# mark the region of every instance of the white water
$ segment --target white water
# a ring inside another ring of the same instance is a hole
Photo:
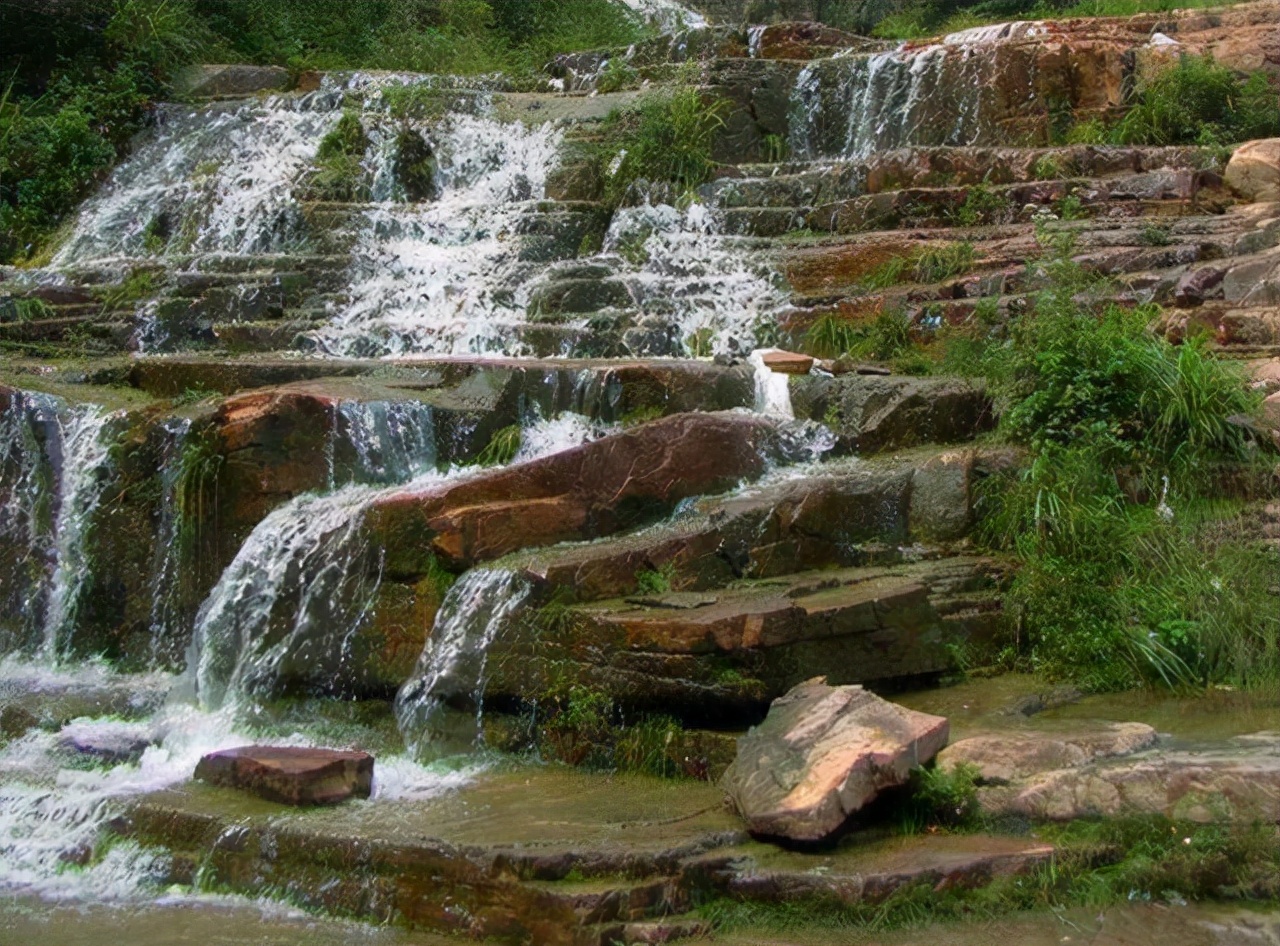
[[[626,5],[658,27],[664,34],[672,34],[689,30],[699,30],[707,28],[708,22],[703,15],[674,0],[622,0]]]
[[[809,160],[825,157],[862,160],[877,152],[911,146],[982,144],[994,131],[988,109],[997,104],[995,79],[999,63],[990,46],[1043,33],[1043,24],[1023,22],[979,27],[947,35],[940,42],[914,49],[902,48],[872,55],[848,54],[813,62],[799,73],[792,95],[790,145],[795,158]]]
[[[476,475],[476,468],[462,467],[443,473],[431,470],[404,484],[387,487],[351,485],[326,494],[304,494],[275,510],[255,528],[202,606],[197,620],[191,664],[200,705],[212,710],[227,707],[245,709],[254,698],[277,690],[282,681],[311,684],[355,682],[355,671],[348,664],[350,642],[363,627],[380,583],[381,551],[369,548],[363,533],[364,515],[374,500],[391,492],[423,490]],[[533,425],[523,434],[519,462],[568,449],[601,435],[601,426],[568,414],[554,420]]]
[[[275,252],[297,246],[302,240],[301,220],[293,189],[313,159],[320,140],[335,124],[341,112],[331,108],[311,109],[295,100],[283,97],[193,110],[176,105],[164,108],[156,135],[114,173],[105,186],[82,207],[74,232],[54,257],[55,268],[103,259],[148,257],[159,253],[212,252],[253,253]],[[149,229],[159,226],[170,238],[159,246],[147,239]]]
[[[165,445],[162,456],[161,478],[162,496],[159,510],[161,519],[156,535],[155,549],[150,586],[152,598],[150,621],[150,636],[152,644],[151,666],[170,662],[176,655],[165,652],[175,641],[188,639],[190,627],[184,627],[178,594],[183,565],[179,532],[181,512],[179,505],[181,481],[184,475],[183,456],[192,423],[187,419],[172,418],[164,423]]]
[[[73,633],[80,592],[89,571],[85,543],[90,518],[101,501],[108,482],[109,451],[110,443],[106,435],[111,416],[97,406],[77,406],[58,414],[61,433],[61,457],[56,516],[54,526],[54,549],[56,563],[51,581],[44,626],[42,653],[50,659],[57,659],[69,644],[68,636]]]
[[[605,238],[604,253],[615,259],[640,311],[675,333],[673,348],[679,353],[703,356],[722,353],[747,354],[755,348],[756,327],[770,319],[788,300],[775,273],[738,251],[722,232],[714,209],[695,201],[682,211],[668,204],[648,204],[617,210]],[[668,351],[641,351],[645,354],[664,354]]]
[[[127,723],[106,716],[76,720],[59,732],[34,731],[0,748],[0,891],[33,893],[49,899],[128,903],[155,897],[169,864],[164,854],[119,842],[87,868],[72,867],[89,859],[107,822],[128,798],[186,783],[203,754],[244,744],[311,745],[314,741],[303,732],[280,738],[266,738],[241,728],[231,713],[205,713],[188,704],[172,703],[151,715]],[[116,675],[93,663],[54,672],[45,665],[24,664],[0,660],[0,694],[81,693],[113,688],[137,692],[146,703],[174,680],[160,675],[133,677]],[[402,756],[379,758],[375,770],[374,799],[427,798],[460,787],[479,769],[427,769]],[[86,742],[123,736],[151,741],[137,762],[95,767],[74,764],[74,752],[64,745],[70,736]]]
[[[433,729],[437,714],[450,697],[463,697],[474,701],[478,723],[482,711],[488,652],[500,634],[516,620],[532,589],[524,576],[508,570],[476,568],[463,575],[449,591],[437,615],[429,637],[414,673],[396,695],[396,713],[401,733],[412,756],[418,757],[435,734]]]
[[[39,627],[40,599],[46,588],[48,564],[52,557],[50,528],[51,504],[45,501],[56,474],[42,441],[57,441],[57,401],[46,395],[16,392],[0,416],[0,546],[5,552],[5,570],[0,575],[0,606],[13,643],[22,646],[28,644]]]
[[[755,392],[755,410],[760,413],[794,421],[794,412],[790,395],[789,382],[789,375],[773,371],[765,362],[763,356],[778,349],[760,349],[752,353],[749,360],[754,368]]]
[[[313,338],[319,350],[336,355],[496,352],[520,354],[523,346],[512,329],[525,321],[529,274],[518,259],[520,224],[544,193],[546,175],[557,163],[562,131],[550,125],[532,127],[455,114],[442,129],[423,129],[437,153],[439,200],[417,205],[382,203],[367,211],[352,257],[350,299]]]

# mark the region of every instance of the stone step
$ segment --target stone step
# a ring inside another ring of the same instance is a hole
[[[487,650],[486,706],[528,705],[573,684],[604,693],[628,711],[665,713],[694,724],[723,724],[755,717],[773,700],[806,679],[826,674],[833,683],[880,683],[941,675],[953,667],[952,647],[991,641],[1000,617],[999,593],[1006,571],[1000,563],[986,558],[958,557],[895,565],[798,573],[703,591],[653,592],[528,614],[526,620],[502,634]],[[466,698],[444,681],[435,691],[447,698]]]
[[[377,804],[297,811],[198,783],[140,798],[111,826],[114,834],[172,854],[169,882],[190,883],[198,869],[204,881],[250,897],[280,889],[310,909],[466,936],[564,946],[626,942],[649,943],[705,935],[705,923],[687,913],[693,901],[719,897],[766,904],[786,901],[876,904],[909,885],[966,890],[1032,870],[1052,858],[1053,848],[1032,838],[985,835],[856,836],[832,851],[788,851],[750,841],[724,805],[720,789],[704,783],[582,772],[555,766],[491,769],[458,790],[423,800],[381,800]]]

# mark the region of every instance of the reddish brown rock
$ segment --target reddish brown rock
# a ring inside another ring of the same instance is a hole
[[[774,703],[764,722],[739,740],[739,754],[721,782],[753,833],[799,841],[819,841],[837,831],[847,819],[885,789],[906,783],[911,769],[932,759],[947,742],[950,727],[946,719],[909,710],[883,700],[859,686],[829,687],[823,677],[801,684]]]
[[[759,415],[726,413],[674,415],[567,451],[420,492],[402,492],[380,499],[371,508],[366,521],[381,545],[388,550],[387,570],[394,575],[424,574],[428,554],[439,556],[455,567],[467,567],[520,549],[601,536],[662,516],[687,497],[720,491],[764,473],[768,456],[781,447],[774,425]]]
[[[812,60],[821,56],[829,56],[838,51],[853,49],[860,51],[880,51],[886,44],[815,22],[803,21],[778,23],[761,27],[753,34],[750,51],[753,56],[763,59]]]
[[[774,372],[786,374],[804,375],[809,373],[815,361],[813,357],[797,353],[779,350],[766,351],[760,356],[763,364]]]
[[[364,752],[310,748],[249,746],[216,752],[203,757],[197,766],[194,777],[210,784],[246,791],[269,800],[296,806],[336,804],[352,798],[367,798],[371,795],[374,758]]]

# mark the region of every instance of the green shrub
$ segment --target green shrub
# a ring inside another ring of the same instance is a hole
[[[1012,218],[1014,210],[1007,197],[992,190],[985,185],[979,184],[968,189],[963,203],[947,214],[957,226],[968,227],[1005,222]]]
[[[669,593],[672,589],[672,584],[675,573],[675,562],[669,562],[656,569],[640,569],[635,576],[638,593],[648,595],[659,595]]]
[[[938,282],[966,274],[972,269],[976,259],[975,246],[969,242],[959,242],[925,250],[917,257],[914,268],[914,274],[917,282],[926,283]]]
[[[833,314],[827,314],[816,320],[807,331],[804,338],[804,348],[807,353],[824,358],[837,358],[851,351],[866,333],[849,320]]]
[[[687,88],[671,93],[649,95],[634,111],[612,114],[605,123],[604,134],[607,143],[597,157],[605,173],[607,198],[615,205],[620,203],[633,183],[642,180],[673,185],[682,194],[709,180],[716,166],[712,158],[712,144],[716,133],[723,125],[724,101],[706,102],[698,89]]]
[[[1084,300],[1106,289],[1071,263],[1066,243],[1042,265],[1049,286],[1037,296],[1033,310],[1014,322],[1008,340],[989,349],[982,367],[1003,407],[1002,433],[1032,450],[1030,465],[1011,481],[991,482],[983,533],[990,545],[1015,552],[1022,564],[1005,600],[1034,667],[1052,676],[1072,678],[1090,689],[1114,689],[1147,681],[1176,686],[1227,680],[1242,683],[1277,679],[1276,642],[1280,618],[1272,588],[1260,576],[1269,569],[1265,553],[1233,540],[1208,540],[1188,517],[1201,495],[1214,489],[1219,463],[1249,463],[1258,448],[1248,426],[1237,421],[1256,412],[1257,400],[1234,365],[1217,359],[1201,339],[1175,346],[1147,330],[1154,311],[1105,305],[1097,312]]]
[[[1132,107],[1110,133],[1115,143],[1162,145],[1187,144],[1225,144],[1280,134],[1280,106],[1274,86],[1264,73],[1257,72],[1243,80],[1232,70],[1215,62],[1211,56],[1199,57],[1185,54],[1174,67],[1161,70],[1138,87]]]
[[[1141,244],[1150,247],[1162,247],[1170,245],[1173,241],[1170,231],[1167,227],[1155,225],[1147,225],[1140,231],[1138,239]]]
[[[868,291],[875,291],[891,287],[900,283],[906,279],[912,267],[911,258],[904,256],[889,259],[863,278],[860,283],[861,288]]]

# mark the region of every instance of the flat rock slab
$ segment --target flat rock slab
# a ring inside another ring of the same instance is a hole
[[[786,374],[806,375],[812,369],[815,359],[810,356],[781,350],[765,351],[761,356],[763,364],[774,372]]]
[[[801,684],[773,703],[766,720],[740,740],[738,755],[721,782],[753,834],[808,842],[822,840],[835,832],[855,813],[885,789],[906,783],[911,769],[930,760],[946,745],[950,728],[946,719],[912,711],[888,702],[857,686],[829,687],[823,677]]]
[[[1156,815],[1201,823],[1227,823],[1280,822],[1280,733],[1260,733],[1232,739],[1202,750],[1153,751],[1122,759],[1103,760],[1080,766],[1043,772],[1002,785],[980,789],[979,802],[986,814],[1050,820],[1137,815]]]
[[[352,798],[367,798],[371,795],[374,758],[364,752],[307,748],[250,746],[212,753],[202,758],[195,771],[195,779],[211,784],[250,792],[268,800],[296,806],[336,804]]]
[[[949,772],[963,765],[975,768],[979,781],[990,784],[1006,784],[1016,779],[1051,770],[1077,767],[1101,758],[1126,756],[1156,746],[1159,737],[1155,729],[1145,723],[1122,722],[1083,726],[1079,732],[1060,735],[1040,732],[1014,732],[974,736],[947,747],[938,756],[938,767]]]

